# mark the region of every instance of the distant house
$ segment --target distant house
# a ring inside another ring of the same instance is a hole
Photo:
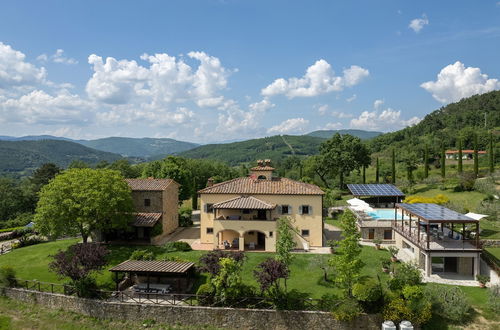
[[[132,199],[136,213],[132,222],[129,230],[116,230],[106,234],[106,240],[120,240],[133,241],[150,244],[157,244],[162,238],[171,233],[178,227],[178,194],[179,184],[170,179],[158,179],[148,178],[146,179],[125,179],[132,191]]]
[[[459,151],[457,150],[447,150],[446,149],[445,154],[446,159],[450,159],[457,160],[459,156]],[[473,159],[474,154],[474,150],[462,150],[462,159],[464,160]],[[478,151],[478,155],[483,155],[487,153],[486,151]]]
[[[276,251],[277,229],[277,219],[283,216],[290,217],[296,230],[295,239],[297,248],[321,247],[323,242],[322,198],[324,193],[318,186],[297,181],[286,178],[274,177],[270,160],[258,161],[258,166],[252,168],[249,177],[242,177],[216,184],[209,180],[207,187],[199,191],[201,204],[201,243],[210,244],[214,248],[229,248],[243,250],[253,250]]]

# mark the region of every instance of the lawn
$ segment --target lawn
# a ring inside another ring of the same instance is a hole
[[[500,247],[488,247],[484,249],[487,250],[489,252],[499,260],[500,260]]]
[[[0,266],[8,265],[14,267],[18,278],[30,280],[35,279],[41,281],[57,283],[62,283],[66,280],[58,279],[54,273],[48,270],[48,265],[51,260],[49,256],[55,254],[58,250],[66,248],[78,241],[75,239],[61,240],[18,249],[4,255],[0,256]],[[338,290],[330,284],[323,281],[323,272],[318,265],[323,261],[327,260],[332,255],[322,255],[303,253],[296,253],[290,268],[291,276],[288,282],[288,288],[310,293],[312,298],[318,298],[327,293],[334,293]],[[135,249],[146,249],[152,251],[157,259],[176,257],[183,260],[197,262],[204,251],[174,252],[166,252],[160,247],[110,246],[109,264],[106,269],[111,267],[127,259]],[[363,275],[372,276],[380,275],[383,282],[388,278],[387,274],[381,273],[380,258],[389,258],[389,253],[384,250],[376,250],[371,247],[363,246],[361,256],[364,262]],[[269,253],[249,252],[243,267],[243,279],[245,283],[258,287],[253,275],[253,271],[259,263],[275,254]],[[112,290],[115,286],[111,273],[104,271],[96,277],[102,287]]]
[[[433,197],[439,194],[441,194],[449,198],[450,202],[454,204],[462,206],[470,212],[476,212],[480,202],[484,200],[487,196],[481,192],[473,191],[454,192],[452,189],[448,189],[442,190],[438,188],[431,188],[427,185],[415,185],[415,192],[410,195],[417,195],[427,197]]]
[[[138,329],[142,328],[157,329],[200,329],[199,325],[191,327],[161,324],[156,324],[150,320],[125,321],[119,320],[102,320],[76,313],[46,308],[39,305],[29,304],[14,300],[4,297],[0,297],[0,329],[59,329],[63,330],[98,329]],[[203,329],[216,329],[212,327],[203,327]]]

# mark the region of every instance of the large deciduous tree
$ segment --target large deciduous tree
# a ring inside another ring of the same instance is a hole
[[[40,199],[36,207],[35,221],[38,229],[42,234],[55,238],[65,235],[72,235],[81,234],[84,244],[93,231],[103,231],[127,227],[134,211],[130,188],[118,171],[103,169],[70,169],[57,176],[48,184],[44,186],[40,192]]]
[[[340,189],[343,189],[344,183],[344,177],[354,170],[359,170],[364,166],[369,166],[371,161],[369,151],[359,138],[348,134],[341,135],[337,133],[331,138],[320,145],[320,154],[315,161],[319,162],[318,167],[325,169],[330,176],[339,178],[339,185]]]

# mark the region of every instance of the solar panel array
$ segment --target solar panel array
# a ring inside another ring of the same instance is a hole
[[[428,203],[417,203],[413,204],[403,203],[398,203],[397,206],[413,214],[422,219],[430,221],[468,221],[473,222],[478,221],[455,211],[449,209],[440,205]]]
[[[391,184],[347,184],[349,189],[354,196],[405,196],[398,188]]]

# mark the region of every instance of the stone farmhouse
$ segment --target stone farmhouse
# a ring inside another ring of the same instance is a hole
[[[318,186],[297,181],[286,178],[274,177],[270,160],[258,161],[258,166],[252,168],[249,177],[242,177],[216,184],[209,180],[207,187],[199,191],[201,207],[201,243],[211,245],[212,248],[220,248],[246,250],[276,251],[276,241],[277,219],[283,216],[291,218],[296,233],[295,238],[297,248],[321,247],[323,243],[323,224],[322,213],[324,193]]]

